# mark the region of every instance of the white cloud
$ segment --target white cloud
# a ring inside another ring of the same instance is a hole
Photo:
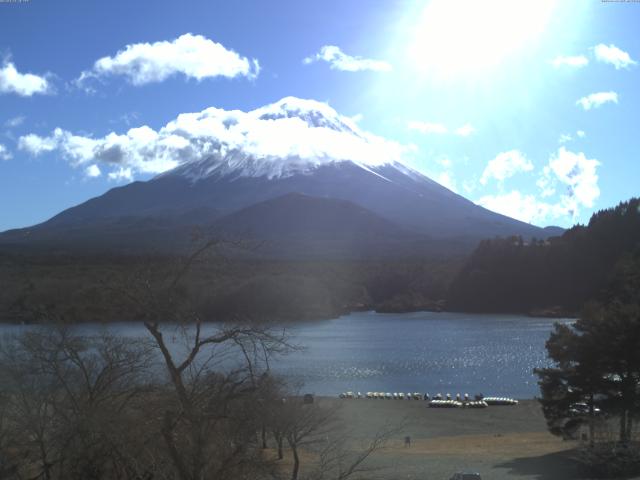
[[[244,57],[203,36],[187,33],[171,41],[160,41],[153,43],[140,43],[128,45],[113,56],[106,56],[96,61],[92,69],[82,73],[77,83],[83,87],[88,79],[117,75],[121,75],[127,78],[132,84],[137,86],[155,82],[161,82],[174,75],[181,74],[199,81],[205,78],[222,76],[229,78],[240,76],[253,78],[258,75],[260,68],[257,60]]]
[[[302,59],[304,64],[310,64],[317,61],[324,61],[330,64],[331,69],[353,72],[362,71],[366,70],[384,72],[392,70],[392,66],[388,63],[384,61],[364,58],[356,56],[352,56],[345,53],[337,46],[331,45],[324,45],[317,54]]]
[[[140,116],[138,112],[132,111],[134,112],[128,112],[122,115],[117,120],[123,123],[127,126],[131,126],[133,124],[138,120]],[[114,121],[110,122],[113,123],[117,123]]]
[[[617,93],[612,91],[606,92],[600,92],[591,94],[581,98],[575,103],[581,106],[585,110],[589,110],[592,108],[597,108],[606,103],[612,102],[618,104],[618,97]]]
[[[489,161],[480,179],[481,184],[486,185],[491,178],[493,178],[500,182],[515,175],[520,172],[527,172],[533,170],[534,166],[519,150],[512,150],[511,151],[503,152],[499,154],[493,159]]]
[[[468,179],[463,181],[462,186],[466,194],[468,195],[472,193],[476,190],[477,186],[477,179]]]
[[[14,93],[21,96],[31,96],[35,94],[42,94],[51,93],[52,88],[46,77],[28,73],[20,73],[12,62],[5,61],[0,70],[0,94],[5,93]]]
[[[554,217],[562,216],[564,212],[561,205],[554,205],[537,200],[535,196],[530,194],[526,195],[516,190],[509,192],[510,193],[495,195],[486,195],[479,199],[476,203],[490,210],[528,223],[533,223],[544,222],[549,216]]]
[[[575,133],[575,137],[570,134],[564,134],[566,133],[561,134],[558,140],[558,143],[562,144],[570,142],[578,139],[585,138],[586,134],[583,130],[577,130]]]
[[[466,124],[461,127],[460,127],[455,130],[456,135],[466,137],[476,132],[476,130],[473,126],[469,124]]]
[[[27,151],[33,155],[36,156],[55,150],[59,144],[55,139],[55,135],[58,131],[63,132],[59,129],[57,129],[51,137],[41,137],[34,134],[30,134],[20,137],[19,142],[19,149]]]
[[[57,127],[48,137],[31,134],[19,138],[19,148],[35,155],[56,151],[73,166],[85,168],[92,163],[112,169],[111,180],[131,178],[136,173],[162,173],[188,161],[196,171],[201,160],[204,168],[222,173],[244,168],[248,175],[281,176],[293,170],[301,170],[338,160],[351,160],[367,167],[401,160],[415,147],[403,145],[363,131],[347,117],[340,115],[325,103],[288,97],[273,104],[248,112],[210,108],[197,113],[183,113],[157,131],[147,126],[132,128],[121,134],[113,132],[101,138],[82,137]]]
[[[580,68],[588,65],[589,61],[587,57],[583,55],[578,55],[576,56],[559,56],[555,58],[552,62],[553,66],[557,68],[565,66],[576,68]]]
[[[19,126],[23,124],[26,118],[25,116],[16,116],[5,121],[4,126],[8,128],[14,128]]]
[[[85,168],[85,174],[87,177],[94,178],[99,177],[102,173],[100,169],[97,165],[93,164]]]
[[[357,124],[358,123],[362,121],[364,117],[362,113],[358,113],[354,115],[350,117],[349,117],[351,121]]]
[[[540,190],[540,195],[544,198],[552,196],[556,193],[556,183],[553,178],[551,174],[551,170],[548,165],[543,168],[543,173],[536,182],[536,184]]]
[[[596,170],[601,163],[594,159],[587,159],[584,153],[568,151],[565,147],[560,147],[557,152],[551,155],[536,184],[540,191],[539,197],[549,200],[540,200],[536,195],[523,193],[516,190],[507,193],[494,195],[486,195],[480,198],[477,203],[493,211],[527,222],[540,224],[553,219],[567,219],[576,220],[582,207],[592,208],[600,193],[598,182],[598,176]],[[554,200],[550,199],[559,192],[563,192]]]
[[[566,186],[568,190],[568,196],[573,201],[576,211],[579,206],[593,207],[595,199],[599,198],[600,192],[598,185],[598,176],[596,170],[600,163],[597,159],[587,159],[584,153],[580,152],[576,153],[568,150],[561,146],[557,153],[549,158],[548,169],[544,169],[544,175],[549,179],[552,173],[556,180]]]
[[[580,208],[585,207],[591,208],[600,194],[598,183],[597,167],[601,164],[596,159],[589,159],[581,152],[576,153],[568,150],[563,146],[558,151],[550,157],[548,164],[544,167],[542,173],[536,183],[539,189],[542,198],[547,198],[554,195],[561,189],[560,199],[555,211],[574,218],[578,215]]]
[[[435,178],[438,183],[452,191],[457,193],[457,186],[453,176],[452,172],[448,171],[443,171]]]
[[[557,142],[561,144],[569,142],[573,140],[573,137],[569,134],[561,134]]]
[[[445,156],[441,156],[435,159],[429,165],[428,171],[427,175],[441,185],[456,193],[458,192],[458,185],[453,172],[453,161],[449,158]]]
[[[120,168],[108,174],[108,179],[116,182],[120,181],[129,182],[133,180],[133,174],[131,168]]]
[[[415,130],[421,133],[426,134],[444,134],[448,133],[447,127],[441,124],[437,123],[426,122],[416,121],[411,121],[407,123],[407,127],[411,130]]]
[[[598,44],[593,48],[596,59],[601,62],[613,65],[616,69],[627,68],[638,63],[631,58],[630,55],[612,44],[608,45],[602,44]]]
[[[448,158],[445,157],[438,160],[437,159],[437,163],[438,163],[445,168],[451,168],[453,164],[453,162]]]
[[[22,136],[19,140],[19,148],[28,152],[35,156],[56,150],[74,166],[80,166],[88,163],[99,162],[112,165],[133,167],[137,171],[144,173],[159,173],[177,166],[181,148],[188,146],[188,141],[182,137],[169,134],[160,139],[157,132],[146,126],[129,129],[127,133],[119,135],[113,132],[101,138],[96,139],[74,134],[57,127],[50,136],[44,137],[33,134]]]
[[[12,155],[8,150],[3,144],[0,144],[0,160],[10,160],[12,157]]]
[[[572,208],[572,203],[568,197],[561,197],[556,203],[551,203],[539,200],[535,195],[529,194],[524,194],[516,190],[512,190],[511,192],[497,195],[488,195],[479,199],[476,203],[492,211],[529,223],[541,225],[547,224],[551,221],[561,221],[569,216],[575,220],[575,212]]]

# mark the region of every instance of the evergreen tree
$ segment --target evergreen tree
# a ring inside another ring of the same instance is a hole
[[[561,237],[553,237],[545,241],[534,239],[530,242],[522,241],[517,237],[492,239],[481,242],[475,251],[453,280],[447,293],[447,309],[463,311],[512,312],[537,312],[561,315],[579,313],[586,302],[597,298],[610,280],[616,264],[631,257],[630,253],[640,246],[640,198],[633,198],[613,208],[600,211],[594,214],[587,226],[576,226],[568,230]],[[610,300],[600,299],[605,303]]]
[[[596,405],[619,418],[619,441],[626,444],[630,441],[635,418],[640,410],[640,248],[626,256],[618,263],[613,280],[602,302],[591,302],[584,310],[579,320],[572,326],[557,324],[546,345],[549,357],[555,363],[553,367],[535,370],[539,377],[542,396],[541,403],[550,431],[555,434],[568,434],[586,420],[593,427],[594,409]],[[590,415],[577,417],[572,413],[571,404],[585,401],[590,407]]]

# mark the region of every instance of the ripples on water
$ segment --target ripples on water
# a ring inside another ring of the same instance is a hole
[[[408,314],[378,314],[363,311],[336,319],[294,327],[296,340],[307,347],[305,351],[285,357],[274,368],[287,376],[305,381],[305,390],[321,394],[335,394],[342,391],[414,391],[434,393],[482,393],[494,395],[507,395],[520,398],[531,397],[538,393],[537,381],[531,370],[548,364],[544,344],[556,320],[502,315],[478,315],[424,312]]]
[[[544,344],[556,320],[507,315],[484,315],[422,312],[405,314],[378,314],[371,312],[358,312],[335,319],[305,323],[289,328],[294,335],[293,342],[306,348],[271,363],[274,370],[297,382],[304,382],[303,391],[324,395],[334,395],[343,391],[362,391],[452,393],[479,393],[527,398],[538,394],[537,381],[531,370],[548,364]],[[112,323],[106,328],[112,332],[129,337],[148,336],[141,323]],[[105,327],[90,324],[75,327],[83,334],[96,333]],[[19,330],[24,327],[3,325],[0,330],[6,332]]]

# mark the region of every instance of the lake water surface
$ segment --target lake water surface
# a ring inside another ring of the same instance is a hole
[[[287,327],[293,335],[293,343],[304,346],[304,350],[281,357],[271,365],[274,370],[293,380],[304,382],[303,391],[324,395],[334,395],[344,391],[362,391],[452,393],[461,393],[510,396],[518,398],[530,398],[540,393],[532,369],[548,365],[544,344],[555,321],[566,322],[572,321],[509,315],[490,315],[424,312],[401,314],[379,314],[372,312],[358,312],[335,319],[310,322]],[[112,332],[130,337],[149,336],[140,323],[128,322],[112,324],[107,327]],[[105,327],[93,324],[85,324],[75,328],[84,333],[96,332]],[[0,332],[12,332],[26,327],[0,325]]]
[[[404,314],[378,314],[371,312],[361,312],[335,319],[299,326],[294,329],[297,341],[309,349],[281,361],[277,368],[290,378],[298,376],[305,381],[306,390],[322,394],[334,394],[345,390],[362,391],[452,393],[461,393],[512,396],[518,398],[529,398],[539,394],[537,381],[531,370],[548,364],[544,345],[556,320],[519,316],[421,312]],[[567,319],[560,322],[572,322]]]

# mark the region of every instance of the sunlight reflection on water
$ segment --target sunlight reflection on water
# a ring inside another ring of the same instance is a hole
[[[358,312],[335,319],[310,322],[288,327],[294,336],[293,342],[305,349],[276,359],[270,366],[277,372],[298,383],[304,383],[302,390],[322,395],[335,395],[343,391],[362,391],[452,393],[479,393],[527,398],[538,394],[537,381],[531,370],[548,364],[544,346],[555,321],[570,322],[569,319],[558,320],[509,315],[488,315],[422,312],[403,314],[378,314],[371,312]],[[135,338],[148,336],[142,325],[136,322],[123,322],[107,325],[85,324],[74,327],[82,334],[95,334],[106,329],[116,334]],[[0,333],[17,332],[29,327],[13,325],[0,325]],[[165,335],[179,343],[180,334],[168,326]]]
[[[297,341],[307,347],[304,353],[287,356],[273,366],[278,372],[305,381],[305,391],[331,395],[344,391],[414,391],[435,393],[447,389],[451,393],[482,393],[526,398],[539,394],[533,368],[547,365],[545,342],[556,320],[507,315],[481,315],[425,312],[406,314],[377,314],[370,312],[361,312],[331,320],[294,327]]]

